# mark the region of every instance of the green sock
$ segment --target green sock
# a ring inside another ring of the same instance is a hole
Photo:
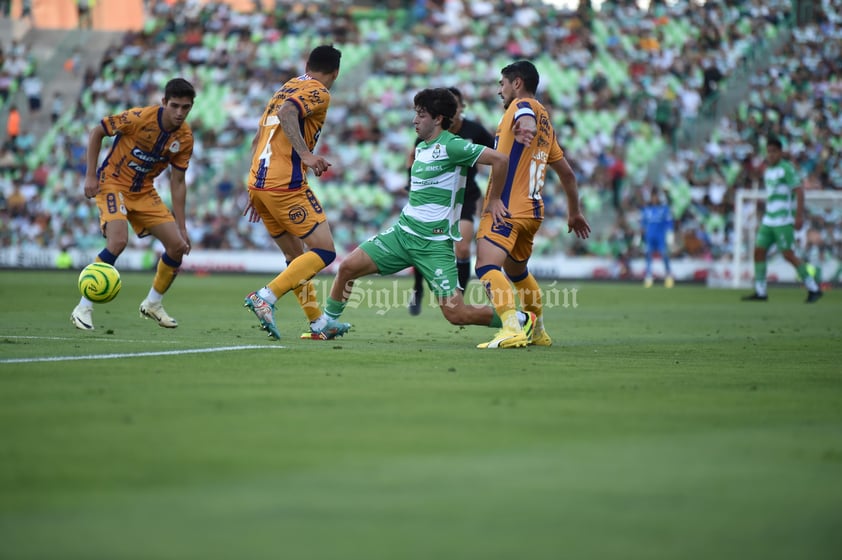
[[[797,269],[798,276],[802,280],[809,291],[817,291],[819,288],[815,276],[815,267],[806,263],[802,263]]]
[[[496,328],[502,328],[503,324],[501,319],[496,310],[494,310],[492,319],[489,325],[489,327]]]
[[[333,319],[338,319],[343,312],[347,302],[338,301],[328,296],[325,310],[325,314]]]
[[[755,262],[754,266],[755,272],[755,293],[760,296],[767,296],[767,285],[766,281],[767,273],[767,264],[765,260],[761,262]]]

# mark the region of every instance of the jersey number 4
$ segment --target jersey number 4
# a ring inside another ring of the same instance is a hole
[[[255,181],[255,186],[259,188],[263,188],[268,170],[272,153],[271,146],[271,140],[277,128],[273,128],[270,132],[263,149],[260,154],[258,159],[259,163]]]

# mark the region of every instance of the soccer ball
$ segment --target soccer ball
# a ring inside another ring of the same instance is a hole
[[[121,286],[121,282],[120,275],[117,269],[111,265],[103,262],[94,262],[85,267],[81,272],[78,281],[78,286],[82,295],[91,301],[97,303],[107,303],[114,299],[119,293]]]

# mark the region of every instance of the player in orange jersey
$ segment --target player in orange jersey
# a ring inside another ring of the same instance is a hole
[[[490,183],[486,194],[484,210],[477,234],[477,255],[476,272],[503,323],[503,327],[491,341],[477,346],[481,348],[519,347],[528,344],[549,346],[552,341],[544,329],[540,288],[527,267],[533,248],[533,240],[543,220],[543,203],[541,195],[548,165],[558,174],[567,198],[569,231],[584,239],[589,236],[590,228],[580,209],[575,176],[560,147],[548,113],[535,96],[539,80],[538,71],[530,61],[520,60],[501,69],[499,93],[506,111],[496,130],[495,149],[510,156],[506,180]],[[530,340],[517,319],[511,280],[518,292],[524,310],[536,314],[536,323]],[[516,136],[522,137],[526,142],[517,141]]]
[[[332,165],[324,158],[313,153],[326,118],[331,96],[329,90],[339,75],[341,52],[329,44],[316,47],[309,55],[304,74],[287,81],[270,99],[261,118],[254,141],[249,188],[249,205],[256,219],[262,220],[268,232],[287,258],[288,267],[264,287],[247,295],[244,304],[258,317],[261,327],[277,340],[281,336],[274,321],[274,303],[286,293],[294,290],[311,323],[322,315],[310,279],[332,262],[336,256],[332,234],[322,206],[307,182],[308,169],[318,177]],[[331,329],[332,336],[341,336],[351,325],[335,322],[322,328]],[[302,241],[309,250],[303,251]]]
[[[107,245],[98,255],[96,261],[113,265],[128,243],[128,224],[140,238],[151,235],[160,241],[164,247],[149,294],[140,305],[140,314],[156,321],[161,327],[174,328],[179,324],[161,307],[162,296],[169,288],[176,276],[184,255],[189,254],[191,247],[185,220],[186,183],[185,174],[193,151],[193,134],[185,119],[192,108],[196,93],[192,85],[184,79],[176,78],[166,84],[161,105],[131,108],[119,114],[106,117],[90,131],[87,152],[87,170],[84,187],[85,197],[95,199],[100,215],[101,228]],[[71,314],[71,322],[80,330],[93,330],[92,302],[83,297]],[[164,204],[153,185],[153,180],[169,167],[171,171],[170,181],[171,187],[172,211]],[[107,156],[98,169],[97,165],[102,141],[107,135],[116,137]]]

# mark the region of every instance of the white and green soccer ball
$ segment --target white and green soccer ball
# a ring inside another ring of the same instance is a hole
[[[78,286],[81,294],[89,300],[96,303],[107,303],[114,299],[118,294],[121,288],[121,280],[119,272],[114,266],[103,262],[94,262],[85,267],[80,273],[78,281]]]

